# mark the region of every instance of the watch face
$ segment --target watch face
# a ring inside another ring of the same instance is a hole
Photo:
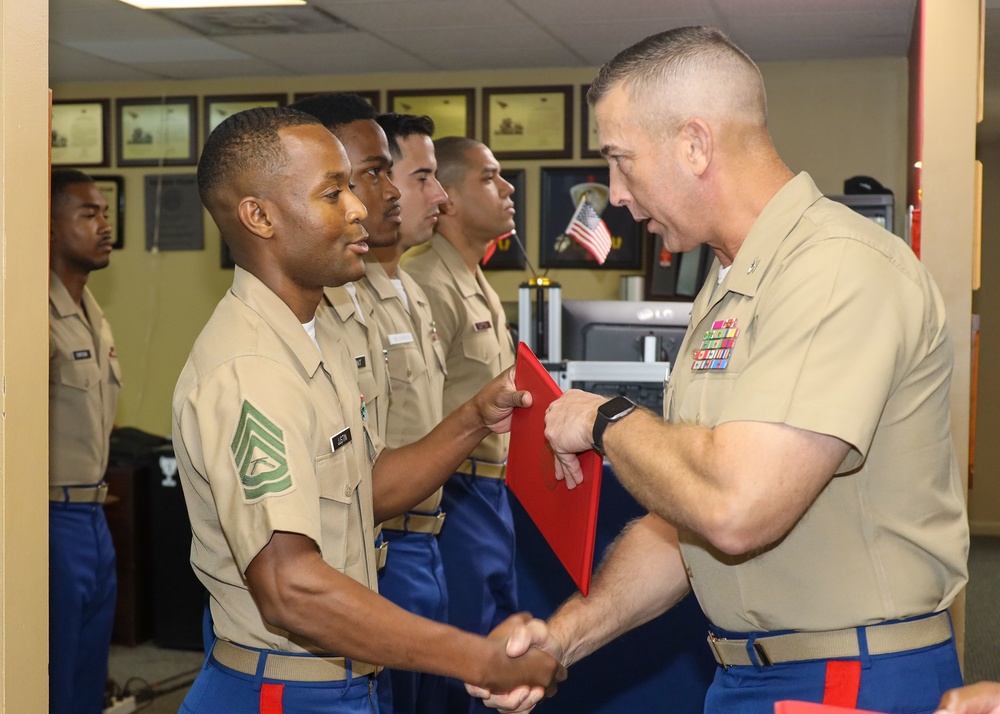
[[[623,396],[618,396],[606,402],[599,407],[599,413],[606,418],[612,420],[621,415],[630,411],[635,408],[635,404]]]

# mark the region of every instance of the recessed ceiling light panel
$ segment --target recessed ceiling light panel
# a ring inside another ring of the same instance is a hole
[[[293,5],[305,5],[307,0],[120,0],[120,1],[142,9],[160,10],[169,9],[217,8],[253,7],[266,6]]]

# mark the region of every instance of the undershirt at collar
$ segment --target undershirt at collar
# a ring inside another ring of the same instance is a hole
[[[315,317],[307,323],[302,323],[302,326],[318,349],[320,349],[316,335],[316,319]]]
[[[410,309],[407,295],[406,293],[401,280],[397,278],[390,278],[391,281],[408,313]]]

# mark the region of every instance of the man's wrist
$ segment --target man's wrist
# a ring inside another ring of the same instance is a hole
[[[636,405],[624,396],[616,396],[606,401],[598,408],[592,431],[592,447],[603,456],[605,453],[603,441],[605,432],[610,425],[616,423],[630,414],[635,410]]]

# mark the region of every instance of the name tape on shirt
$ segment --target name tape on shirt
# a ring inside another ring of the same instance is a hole
[[[335,452],[338,449],[351,442],[352,438],[351,432],[349,426],[340,432],[330,437],[331,451]]]
[[[477,332],[489,329],[492,329],[492,325],[491,321],[484,321],[480,322],[474,323],[474,328]]]
[[[388,339],[390,345],[397,345],[411,343],[415,340],[410,332],[405,332],[401,333],[389,334]]]
[[[87,359],[91,358],[92,352],[88,349],[74,351],[72,354],[74,361],[78,360]]]

